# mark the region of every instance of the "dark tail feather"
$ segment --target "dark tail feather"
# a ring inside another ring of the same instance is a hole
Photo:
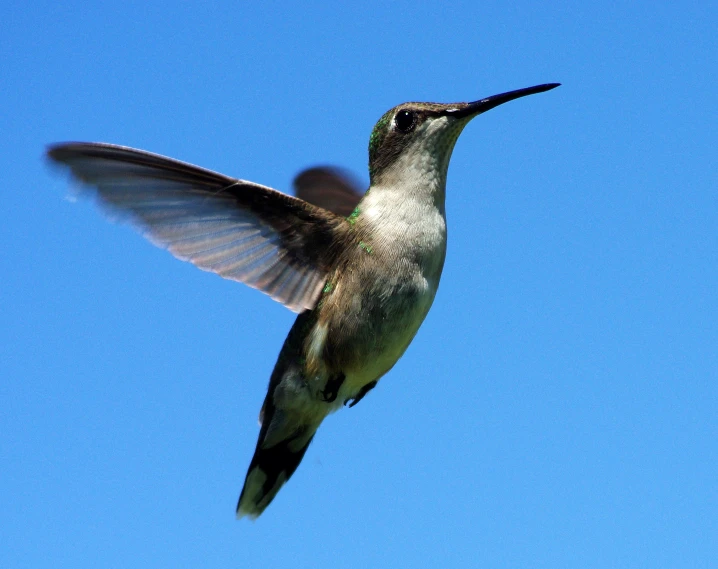
[[[314,436],[317,426],[307,425],[294,429],[290,436],[272,444],[277,437],[267,436],[262,428],[258,443],[247,473],[242,491],[237,506],[237,518],[245,516],[252,518],[258,517],[271,502],[280,489],[296,470]],[[269,443],[273,446],[265,447]]]

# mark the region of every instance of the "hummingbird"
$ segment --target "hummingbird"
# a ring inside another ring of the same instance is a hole
[[[132,222],[150,241],[200,268],[260,290],[298,314],[279,353],[260,413],[260,431],[236,509],[237,517],[258,518],[296,470],[323,419],[344,405],[355,406],[399,360],[417,333],[434,300],[444,264],[447,240],[445,194],[448,165],[455,144],[464,127],[475,117],[508,101],[553,89],[557,82],[507,92],[470,102],[448,104],[408,102],[388,110],[376,124],[369,139],[369,187],[363,197],[349,177],[329,167],[306,170],[295,179],[298,198],[252,182],[231,177],[153,153],[113,144],[72,142],[51,145],[46,153],[52,162],[68,167],[74,178],[111,213]]]

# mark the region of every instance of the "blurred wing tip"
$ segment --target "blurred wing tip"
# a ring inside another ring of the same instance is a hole
[[[84,148],[92,146],[113,146],[102,143],[89,143],[73,141],[69,141],[65,142],[61,142],[48,144],[46,147],[45,156],[53,162],[58,163],[66,163],[67,159],[70,158]]]

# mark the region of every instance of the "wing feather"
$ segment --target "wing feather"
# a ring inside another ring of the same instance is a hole
[[[174,256],[228,279],[242,282],[263,292],[297,312],[314,307],[325,281],[339,254],[339,243],[348,230],[346,222],[341,216],[264,186],[227,176],[159,155],[127,147],[97,143],[66,143],[52,146],[48,151],[49,158],[68,167],[76,179],[92,188],[98,199],[112,214],[130,219],[155,244],[169,250]]]

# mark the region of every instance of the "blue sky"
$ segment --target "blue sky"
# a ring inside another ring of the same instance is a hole
[[[712,567],[718,557],[718,269],[716,4],[459,2],[278,3],[71,3],[6,3],[0,11],[0,158],[4,175],[0,227],[0,402],[1,567],[80,567]],[[287,191],[300,168],[327,163],[348,167],[366,182],[367,142],[372,126],[387,109],[406,100],[461,102],[553,80],[563,87],[502,106],[471,122],[456,145],[446,190],[450,248],[434,307],[406,355],[361,404],[327,419],[295,475],[258,522],[234,521],[234,506],[256,441],[258,413],[271,369],[294,315],[266,296],[179,262],[122,225],[110,224],[91,202],[72,200],[66,179],[49,170],[41,157],[46,143],[68,140],[105,141],[143,148]]]

